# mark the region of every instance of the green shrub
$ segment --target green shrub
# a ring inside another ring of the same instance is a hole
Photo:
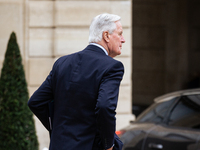
[[[0,150],[38,150],[38,144],[32,112],[28,109],[27,102],[29,98],[26,80],[19,48],[17,42],[16,36],[14,32],[12,32],[8,43],[2,70],[0,78]]]

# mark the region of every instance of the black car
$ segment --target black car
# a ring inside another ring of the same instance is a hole
[[[123,150],[200,150],[200,89],[192,89],[190,90],[178,91],[161,96],[155,99],[153,104],[140,114],[135,121],[131,122],[129,126],[121,130],[116,132],[124,144]]]

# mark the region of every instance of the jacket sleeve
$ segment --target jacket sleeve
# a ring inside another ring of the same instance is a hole
[[[95,110],[97,126],[98,129],[100,134],[104,149],[107,149],[113,146],[115,137],[114,138],[115,133],[116,119],[115,117],[116,113],[115,111],[117,106],[119,89],[120,83],[122,79],[124,71],[124,68],[122,63],[117,61],[117,63],[116,63],[109,68],[104,75],[101,82],[99,90],[97,102]]]
[[[53,99],[52,84],[51,86],[52,78],[52,70],[49,75],[48,75],[46,79],[42,84],[34,93],[30,98],[28,102],[28,105],[31,110],[37,117],[40,120],[47,130],[50,130],[50,125],[51,127],[49,120],[49,104]]]

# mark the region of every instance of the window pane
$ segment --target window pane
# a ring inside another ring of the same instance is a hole
[[[186,96],[182,97],[177,105],[171,113],[170,117],[169,122],[168,124],[174,126],[184,127],[195,128],[200,128],[200,107],[198,103],[199,103],[200,99],[199,95],[192,95],[190,96]]]
[[[139,122],[149,122],[158,123],[162,122],[168,110],[175,100],[177,98],[173,98],[173,99],[167,101],[156,103],[155,103],[152,105],[140,115],[139,116],[136,121]]]

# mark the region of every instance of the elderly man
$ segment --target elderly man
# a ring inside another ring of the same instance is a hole
[[[28,105],[32,111],[40,120],[47,129],[47,130],[51,131],[50,150],[101,150],[105,149],[112,150],[121,150],[123,145],[115,133],[116,121],[115,117],[120,83],[122,79],[124,71],[123,64],[112,58],[121,54],[122,44],[126,41],[122,35],[123,31],[119,16],[111,14],[102,14],[95,17],[90,25],[89,42],[90,44],[83,50],[79,52],[59,58],[54,64],[51,72],[43,83],[35,92],[31,97],[28,103]],[[50,109],[50,116],[49,113],[49,103],[53,101],[53,108]]]

